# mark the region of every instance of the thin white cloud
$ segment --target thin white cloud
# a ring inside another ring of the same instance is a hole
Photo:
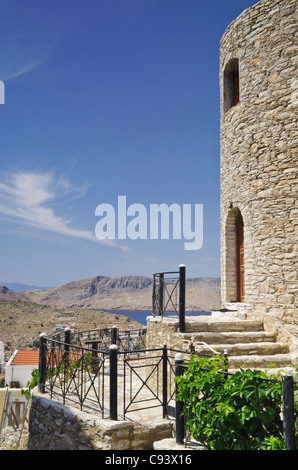
[[[54,42],[49,40],[45,41],[40,40],[33,41],[27,33],[20,34],[12,29],[11,31],[1,31],[0,36],[0,53],[1,57],[0,70],[0,76],[1,80],[6,81],[19,77],[35,69],[45,62],[51,55],[54,49]]]
[[[58,189],[55,183],[52,172],[44,173],[38,173],[18,172],[7,175],[6,180],[0,184],[0,214],[10,218],[16,221],[22,222],[28,225],[60,234],[65,235],[83,238],[95,241],[95,236],[92,232],[71,227],[70,221],[56,215],[53,208],[49,207],[50,203],[56,201],[57,195],[54,191]]]
[[[0,70],[0,80],[7,81],[19,77],[35,69],[45,62],[53,53],[63,32],[62,25],[62,19],[59,19],[59,29],[54,27],[55,17],[54,11],[50,16],[48,9],[45,9],[41,2],[34,2],[35,6],[24,5],[20,2],[2,1],[1,6],[0,54],[1,57]]]
[[[2,64],[0,67],[0,75],[2,80],[7,81],[11,79],[17,78],[34,69],[40,65],[42,64],[43,60],[39,61],[38,61],[25,64],[24,65],[20,64],[15,65],[13,64]]]
[[[74,188],[66,178],[62,177],[55,178],[53,172],[23,172],[8,173],[4,180],[0,184],[0,214],[12,221],[21,223],[31,227],[56,233],[61,235],[75,237],[92,241],[99,242],[94,233],[90,231],[78,229],[72,226],[71,221],[57,215],[54,210],[53,207],[61,195],[61,191],[64,196],[74,194],[78,196],[85,192],[85,188]],[[103,240],[102,243],[119,248],[126,252],[127,247],[119,246],[112,240]]]

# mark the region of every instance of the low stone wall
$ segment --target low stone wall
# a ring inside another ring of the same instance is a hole
[[[173,372],[175,365],[175,356],[178,351],[186,351],[186,345],[183,336],[179,334],[179,320],[177,315],[163,317],[159,316],[153,317],[147,317],[147,326],[146,347],[148,350],[161,349],[166,342],[166,347],[177,351],[168,352],[168,373],[168,383],[167,387],[168,391],[168,396],[172,395],[174,390],[174,379]],[[155,351],[150,351],[146,354],[148,362],[148,371],[150,367],[155,372],[150,375],[149,371],[147,383],[160,396],[162,396],[163,381],[162,382],[163,372],[163,362],[160,360],[157,366],[158,359],[154,360],[156,353]],[[188,322],[186,316],[185,326],[188,328]],[[151,356],[153,358],[152,362],[152,366],[149,365]],[[172,370],[170,373],[170,363]],[[171,379],[170,381],[169,375],[171,375]]]
[[[154,317],[147,317],[147,329],[146,344],[146,348],[162,348],[164,343],[166,343],[168,347],[177,348],[181,347],[183,343],[183,340],[177,337],[177,332],[179,332],[179,321],[178,316],[168,317],[163,318],[159,316]]]
[[[172,437],[172,426],[170,421],[166,420],[162,420],[152,423],[144,425],[137,424],[129,421],[113,421],[105,419],[101,419],[94,414],[83,412],[73,407],[64,405],[57,401],[50,399],[49,395],[33,391],[29,423],[29,433],[28,450],[35,450],[148,450],[152,450],[154,442],[163,439]]]

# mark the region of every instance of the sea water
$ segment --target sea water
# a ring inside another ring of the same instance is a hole
[[[152,316],[152,311],[150,310],[124,310],[118,309],[108,310],[108,309],[105,311],[118,315],[122,315],[127,317],[131,319],[132,320],[136,321],[143,325],[147,326],[147,323],[146,319],[148,316]],[[209,315],[211,315],[211,312],[199,311],[191,311],[184,314],[188,316]],[[164,315],[167,316],[177,316],[177,320],[179,316],[173,313],[168,313]]]

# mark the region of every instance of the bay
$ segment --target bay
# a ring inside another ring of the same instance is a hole
[[[116,309],[110,310],[110,309],[105,311],[118,315],[122,315],[127,317],[131,319],[132,320],[136,321],[143,325],[147,326],[147,322],[146,319],[148,316],[152,316],[152,311],[150,310],[126,310]],[[186,312],[186,316],[212,315],[211,314],[211,312],[199,311],[188,311],[190,312]],[[165,315],[166,316],[175,315],[170,313]],[[178,320],[178,316],[177,314],[177,318]]]

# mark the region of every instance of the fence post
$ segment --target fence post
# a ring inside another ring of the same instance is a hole
[[[65,331],[65,344],[64,348],[65,352],[65,358],[68,365],[69,362],[69,352],[71,340],[71,332],[70,328],[66,328]]]
[[[185,265],[180,265],[179,268],[179,332],[181,333],[185,333],[185,287],[186,269]]]
[[[112,344],[109,349],[110,349],[110,419],[113,420],[117,420],[117,409],[118,405],[117,400],[117,392],[118,394],[117,385],[118,371],[117,371],[118,349],[117,345],[116,344]]]
[[[226,348],[224,351],[224,354],[223,365],[222,370],[223,370],[225,374],[225,378],[228,379],[228,374],[229,364],[228,353]]]
[[[160,278],[159,295],[159,315],[163,316],[164,312],[164,274],[162,273],[160,273]]]
[[[117,344],[117,326],[114,325],[111,330],[111,344]]]
[[[184,402],[180,401],[179,402],[176,397],[176,404],[175,402],[176,408],[175,414],[176,430],[176,444],[183,444],[185,433],[185,422],[184,417],[182,414],[183,410]],[[183,361],[183,357],[181,353],[177,353],[175,356],[175,377],[179,376],[183,374],[183,367],[182,365]],[[176,384],[176,396],[178,391],[177,382]]]
[[[46,337],[45,333],[41,333],[43,334],[40,334],[39,347],[39,363],[38,384],[38,391],[41,393],[45,393],[45,389],[46,369]]]
[[[153,283],[152,300],[152,312],[154,317],[155,317],[156,301],[155,297],[156,293],[156,274],[154,274],[153,277]]]
[[[295,428],[294,405],[294,400],[293,375],[287,375],[283,374],[282,379],[282,385],[283,407],[283,432],[287,450],[295,450]]]
[[[162,363],[163,365],[162,374],[163,379],[162,383],[163,391],[162,389],[163,397],[163,417],[165,420],[167,413],[167,385],[168,387],[167,380],[167,346],[166,342],[164,342],[163,351],[163,356]]]

